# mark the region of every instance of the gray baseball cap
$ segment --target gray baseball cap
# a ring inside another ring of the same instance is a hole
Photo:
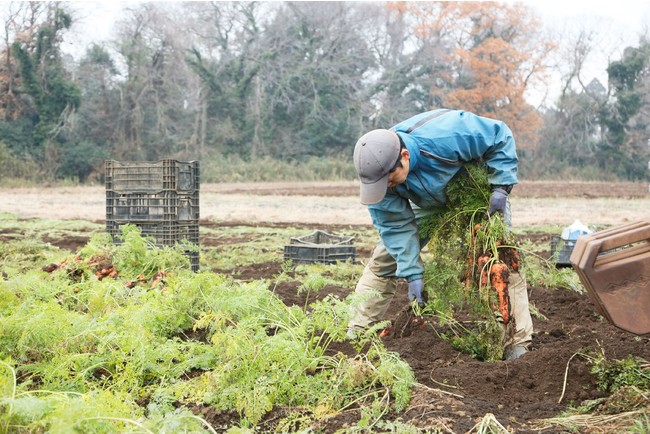
[[[378,129],[369,132],[362,136],[356,143],[353,156],[355,167],[361,182],[360,187],[360,195],[361,203],[365,205],[375,204],[381,201],[384,197],[386,193],[388,182],[388,174],[395,164],[400,153],[400,142],[396,133],[385,129]]]

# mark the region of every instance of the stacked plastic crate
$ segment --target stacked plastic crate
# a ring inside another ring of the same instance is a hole
[[[191,261],[192,271],[198,271],[199,265],[199,165],[198,161],[183,162],[175,160],[121,162],[108,159],[105,163],[106,202],[106,230],[118,243],[124,224],[134,224],[140,228],[143,236],[153,238],[158,246],[171,246],[178,242],[188,241],[197,247],[186,252]]]

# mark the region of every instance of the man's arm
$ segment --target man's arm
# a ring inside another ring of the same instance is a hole
[[[394,193],[389,192],[380,203],[368,207],[374,225],[378,230],[383,243],[390,255],[396,260],[397,266],[396,276],[405,278],[409,281],[422,279],[424,271],[420,258],[420,248],[418,232],[413,211],[408,201]]]

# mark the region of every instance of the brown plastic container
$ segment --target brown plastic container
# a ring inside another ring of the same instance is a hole
[[[588,292],[598,311],[613,325],[636,334],[650,333],[650,221],[640,221],[579,237],[574,248],[570,261]]]
[[[599,313],[607,318],[611,322],[607,312],[601,304],[600,300],[591,289],[591,286],[587,277],[582,270],[585,265],[580,263],[581,259],[584,259],[585,248],[596,240],[600,240],[617,236],[619,234],[627,232],[643,227],[648,223],[641,221],[628,224],[593,233],[579,238],[570,257],[570,262],[588,291],[588,294],[595,305]]]

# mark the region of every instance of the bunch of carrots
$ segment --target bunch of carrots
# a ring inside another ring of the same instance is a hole
[[[474,226],[470,240],[470,246],[465,274],[465,288],[470,288],[474,282],[479,288],[496,292],[498,302],[498,306],[490,306],[494,310],[498,309],[505,325],[509,323],[511,318],[510,299],[508,290],[510,271],[519,271],[520,261],[518,251],[513,247],[507,246],[503,240],[490,240],[483,246],[477,246],[476,240],[480,231],[484,229],[480,223]]]

